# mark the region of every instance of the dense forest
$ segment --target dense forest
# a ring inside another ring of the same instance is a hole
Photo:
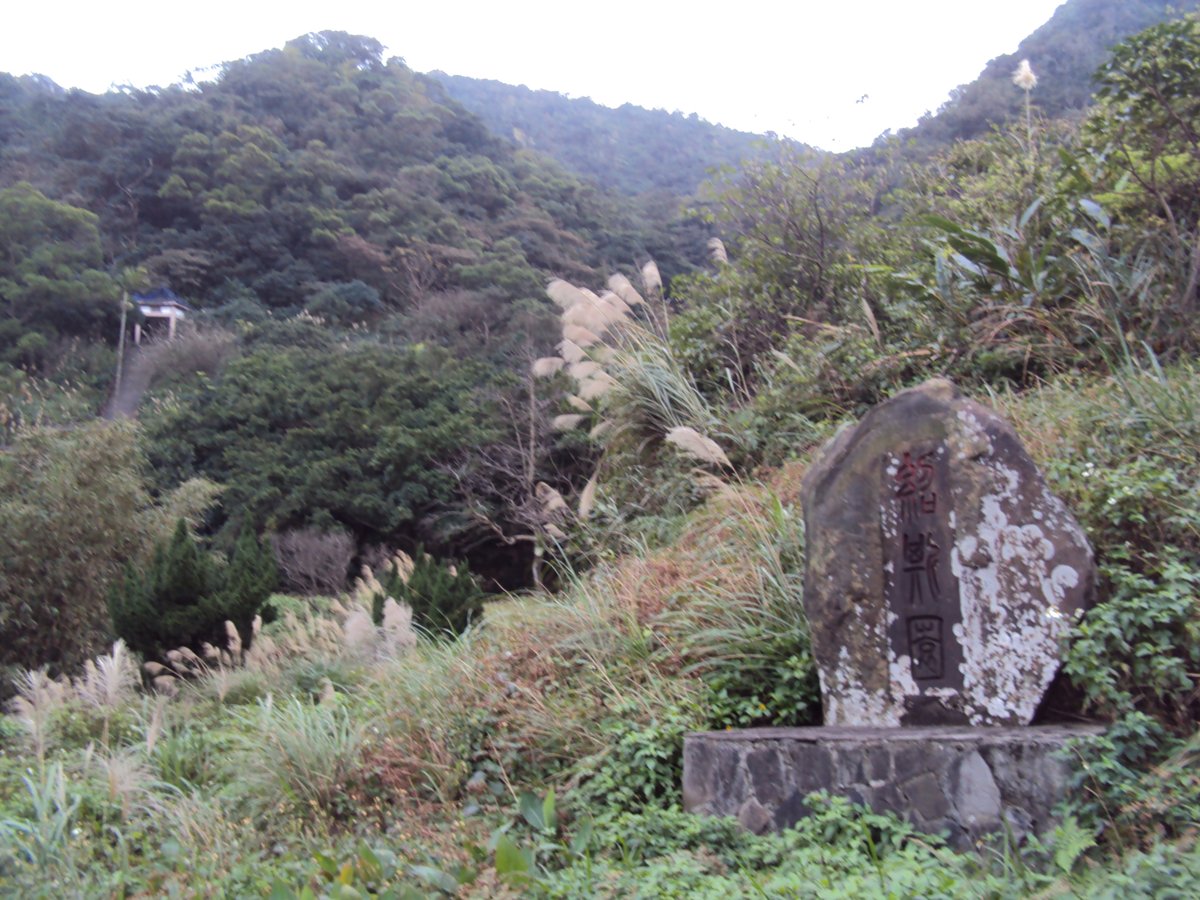
[[[778,140],[741,152],[731,134],[696,120],[620,109],[609,127],[696,131],[672,181],[637,156],[567,157],[530,125],[491,130],[436,79],[414,73],[371,39],[326,31],[224,66],[215,82],[93,96],[29,76],[0,76],[0,651],[8,714],[0,718],[0,886],[16,896],[870,896],[1187,895],[1200,890],[1196,761],[1200,720],[1200,328],[1200,19],[1169,15],[1163,4],[1070,0],[1021,49],[1033,70],[1004,57],[913,134],[884,137],[866,152],[834,156]],[[685,816],[678,792],[685,731],[821,723],[820,694],[800,596],[805,558],[799,480],[825,440],[883,399],[935,375],[1004,412],[1089,535],[1098,565],[1097,599],[1066,643],[1053,716],[1108,725],[1080,760],[1060,826],[1045,836],[1011,833],[966,853],[844,799],[813,796],[811,817],[780,834],[752,835],[732,821]],[[140,312],[127,298],[165,286],[188,303],[176,338],[129,346]],[[507,115],[582,116],[556,133],[592,135],[602,108],[516,91]],[[707,167],[726,171],[695,189]]]
[[[694,115],[645,109],[628,104],[612,110],[584,98],[570,99],[556,92],[511,86],[498,82],[436,72],[432,74],[453,98],[481,118],[493,133],[510,136],[516,144],[539,150],[582,177],[628,195],[656,193],[660,203],[663,194],[690,197],[719,168],[764,155],[769,141],[762,137],[711,124]]]

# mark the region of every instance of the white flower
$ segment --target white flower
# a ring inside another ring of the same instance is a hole
[[[1032,69],[1028,59],[1024,59],[1019,62],[1018,68],[1014,72],[1012,79],[1014,85],[1027,92],[1032,90],[1037,84],[1038,79]]]

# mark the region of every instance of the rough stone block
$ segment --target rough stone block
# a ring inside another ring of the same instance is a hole
[[[804,728],[756,729],[690,734],[684,740],[684,809],[704,814],[734,816],[751,831],[786,828],[812,812],[804,801],[811,792],[824,791],[865,803],[875,810],[897,812],[923,831],[945,834],[954,846],[964,847],[1007,822],[1016,834],[1043,833],[1054,825],[1052,810],[1063,798],[1072,759],[1063,750],[1069,740],[1097,735],[1103,730],[1100,726],[983,728],[945,726],[924,728]]]
[[[955,817],[959,824],[973,833],[984,833],[996,830],[1000,826],[1002,807],[1000,790],[993,774],[978,751],[972,750],[956,759],[950,774],[950,791]]]
[[[916,821],[923,823],[937,822],[945,818],[951,809],[945,790],[934,773],[924,772],[899,786],[903,796],[907,799],[907,808],[916,814]],[[889,811],[904,813],[904,807],[891,807]]]
[[[1060,644],[1072,620],[1091,600],[1094,570],[1091,550],[1080,526],[1050,490],[1012,428],[994,412],[961,396],[952,383],[937,378],[874,407],[858,424],[839,433],[806,474],[802,492],[807,538],[807,564],[804,597],[822,689],[826,725],[1028,725],[1058,669]]]

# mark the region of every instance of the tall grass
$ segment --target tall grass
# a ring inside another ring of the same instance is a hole
[[[238,749],[234,756],[236,781],[261,812],[290,812],[304,816],[314,816],[319,823],[353,814],[347,807],[346,789],[360,765],[364,740],[371,723],[337,702],[313,704],[297,697],[275,703],[269,698],[250,711],[233,713],[242,728]]]
[[[51,740],[52,715],[67,699],[67,689],[65,685],[51,678],[44,667],[36,670],[25,670],[14,682],[18,693],[10,703],[12,711],[27,731],[33,744],[39,771],[44,771],[47,751]]]
[[[101,740],[103,747],[109,745],[111,719],[116,710],[132,698],[138,679],[137,668],[124,641],[118,640],[113,645],[110,653],[85,662],[83,676],[73,682],[75,693],[78,698],[101,713],[103,722]]]

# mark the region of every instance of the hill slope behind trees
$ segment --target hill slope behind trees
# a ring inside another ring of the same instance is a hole
[[[915,128],[902,130],[900,137],[914,140],[920,146],[930,150],[957,140],[982,136],[992,126],[1022,115],[1023,94],[1012,89],[1011,78],[1021,59],[1029,59],[1040,80],[1033,96],[1039,110],[1051,119],[1083,111],[1095,88],[1093,75],[1107,57],[1110,49],[1122,40],[1150,26],[1186,12],[1200,9],[1198,0],[1067,0],[1055,11],[1052,18],[1022,41],[1015,52],[991,59],[976,80],[953,90],[948,101],[932,116],[925,117]]]
[[[492,131],[552,157],[578,175],[625,194],[662,192],[690,197],[715,168],[738,165],[744,159],[762,157],[767,140],[764,136],[746,133],[710,123],[693,114],[646,109],[627,103],[615,109],[597,104],[588,98],[571,98],[556,92],[509,85],[497,81],[431,72],[453,98],[482,119]]]

